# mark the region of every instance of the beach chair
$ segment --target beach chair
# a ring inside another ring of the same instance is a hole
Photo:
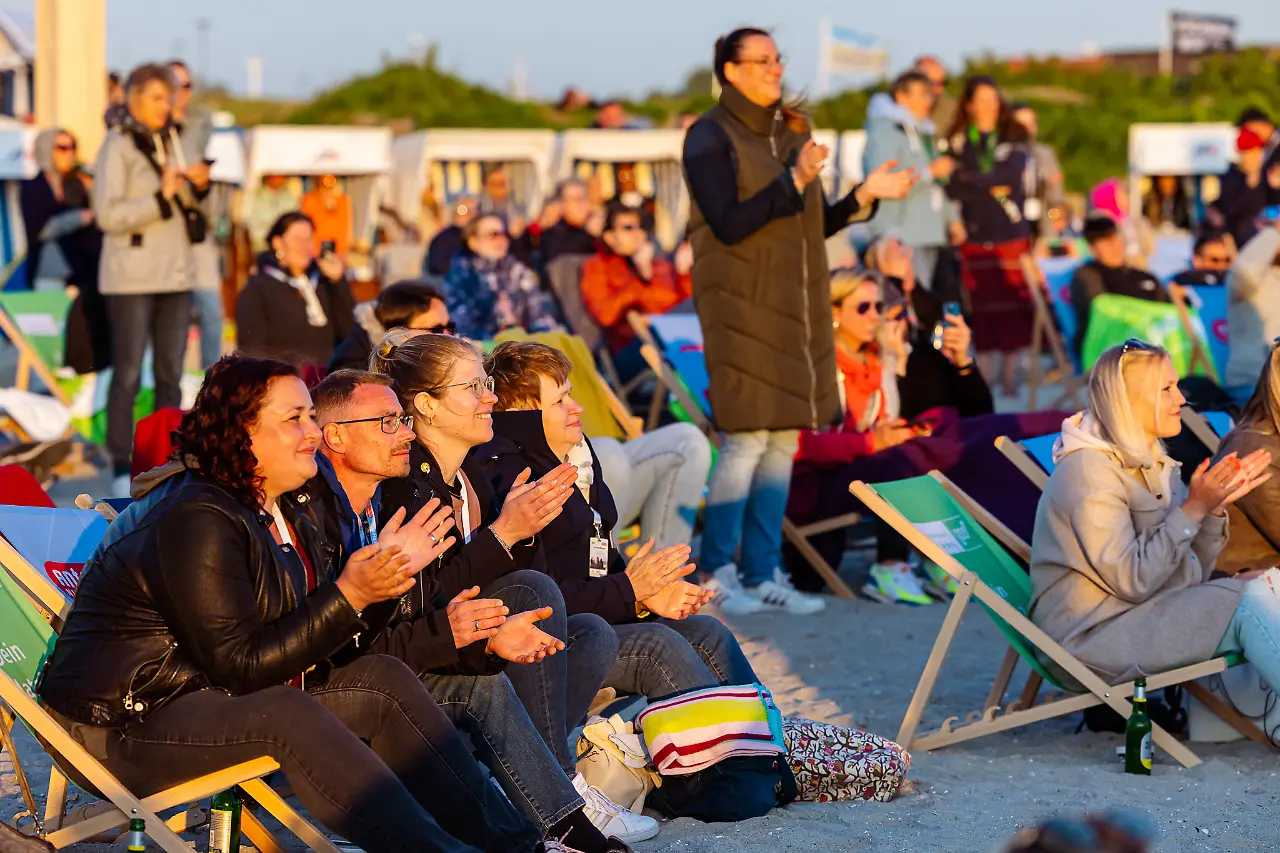
[[[33,374],[55,398],[65,405],[70,406],[70,398],[55,376],[55,371],[62,363],[66,317],[72,302],[64,292],[9,291],[0,293],[0,330],[19,352],[15,387],[21,390],[31,390]]]
[[[1209,349],[1212,332],[1205,324],[1197,311],[1194,316],[1188,304],[1187,289],[1180,286],[1168,285],[1166,289],[1177,312],[1180,324],[1189,341],[1191,350],[1187,375],[1196,375],[1197,365],[1213,382],[1221,384],[1218,366],[1210,355]]]
[[[640,339],[642,355],[662,385],[671,395],[685,419],[700,427],[717,447],[721,444],[719,434],[712,420],[707,393],[709,381],[701,348],[702,343],[701,330],[696,315],[685,314],[650,317],[632,312],[627,318]],[[809,540],[813,536],[850,527],[862,520],[858,513],[849,513],[801,526],[784,517],[782,531],[784,537],[819,575],[838,597],[852,599],[856,596],[834,567],[827,563]],[[659,328],[665,332],[660,341],[654,332]],[[676,362],[684,366],[684,372],[677,371]]]
[[[995,441],[995,447],[1042,491],[1054,466],[1052,452],[1060,433],[1053,434],[1025,439],[1021,442],[1015,441],[1005,436],[998,437]]]
[[[165,821],[159,814],[190,805],[236,785],[312,849],[321,853],[339,853],[329,839],[288,805],[263,779],[280,769],[276,760],[264,756],[181,784],[143,799],[133,795],[35,701],[35,683],[57,636],[41,611],[57,611],[64,599],[62,593],[38,573],[15,571],[14,552],[10,545],[0,549],[0,637],[0,745],[10,753],[27,811],[14,817],[14,823],[30,817],[37,835],[59,849],[127,827],[131,819],[144,819],[148,837],[167,853],[190,853],[190,847],[176,834],[207,819],[194,810],[184,808]],[[43,815],[38,810],[30,782],[15,747],[12,731],[15,720],[20,718],[41,742],[53,761]],[[262,853],[281,853],[280,845],[249,809],[242,810],[242,831]],[[66,812],[69,779],[102,801]],[[24,577],[21,587],[14,579]]]
[[[1225,413],[1217,412],[1203,414],[1183,406],[1181,417],[1183,425],[1193,433],[1198,440],[1206,446],[1212,455],[1217,453],[1223,436],[1230,431],[1232,425],[1230,416]]]
[[[1052,294],[1062,292],[1059,280],[1064,273],[1069,281],[1070,266],[1052,278],[1045,273],[1030,254],[1023,254],[1021,261],[1033,304],[1034,313],[1028,384],[1028,410],[1037,409],[1037,398],[1042,385],[1062,383],[1063,391],[1048,404],[1048,408],[1063,408],[1065,402],[1070,401],[1073,407],[1079,408],[1081,377],[1076,370],[1073,359],[1068,355],[1068,346],[1054,319],[1051,307],[1062,302]],[[1042,358],[1046,342],[1055,367],[1046,373],[1043,369]],[[1068,301],[1065,310],[1059,310],[1059,317],[1071,314]],[[1069,326],[1063,321],[1063,330],[1074,327],[1074,315]]]
[[[1030,578],[1009,552],[1029,562],[1030,547],[937,471],[925,476],[871,486],[856,480],[850,487],[853,494],[922,553],[943,568],[957,581],[958,587],[895,740],[907,749],[931,750],[1105,704],[1127,719],[1131,709],[1125,700],[1133,694],[1133,682],[1110,686],[1027,618],[1031,595]],[[948,716],[938,730],[920,736],[916,733],[961,620],[975,597],[1010,645],[983,707],[965,717]],[[1147,677],[1148,689],[1154,690],[1219,673],[1244,660],[1237,654]],[[1164,729],[1153,725],[1152,736],[1155,744],[1184,767],[1196,766],[1201,759]],[[1002,707],[1004,695],[1020,658],[1033,671],[1019,699]],[[1042,662],[1037,654],[1045,656],[1079,683],[1085,692],[1069,691]],[[1244,735],[1253,727],[1220,702],[1212,709]],[[1044,681],[1058,690],[1036,705]]]

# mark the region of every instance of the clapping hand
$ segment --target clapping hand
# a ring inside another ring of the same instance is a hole
[[[657,594],[673,582],[690,574],[696,569],[688,560],[692,549],[686,544],[676,544],[657,551],[653,551],[654,540],[650,538],[640,548],[628,564],[625,571],[637,601],[643,601]]]
[[[500,599],[478,599],[480,588],[475,586],[459,593],[447,606],[447,612],[456,648],[462,648],[476,642],[492,638],[506,621],[509,610]]]
[[[904,199],[920,177],[919,170],[913,168],[891,171],[899,164],[896,159],[883,164],[871,172],[858,188],[859,201],[863,195],[869,200],[884,199]]]
[[[681,620],[696,613],[713,598],[715,593],[683,580],[676,580],[656,594],[639,602],[656,615],[666,618]]]
[[[509,618],[489,640],[486,651],[508,661],[523,664],[535,663],[566,648],[564,642],[542,631],[533,623],[550,617],[554,611],[548,606],[536,610],[523,612]]]
[[[409,557],[401,554],[398,546],[387,547],[373,544],[356,551],[348,560],[335,584],[356,611],[362,611],[372,604],[397,598],[414,586],[413,572],[408,570]]]
[[[1206,460],[1197,467],[1191,478],[1188,497],[1183,506],[1184,513],[1197,523],[1210,513],[1216,514],[1270,479],[1272,474],[1267,470],[1273,459],[1269,451],[1260,449],[1241,459],[1235,451],[1229,454],[1210,467],[1211,460]]]
[[[441,508],[439,498],[432,498],[411,520],[404,522],[405,508],[399,509],[384,526],[379,536],[379,544],[385,547],[395,545],[409,558],[409,570],[415,574],[442,554],[446,553],[456,540],[445,535],[454,525],[451,507]]]
[[[798,155],[794,169],[794,178],[798,189],[802,190],[810,183],[818,177],[829,154],[829,147],[817,144],[810,138],[805,143]]]
[[[531,470],[526,468],[516,478],[504,501],[500,515],[493,525],[494,532],[510,547],[537,534],[561,512],[564,503],[568,500],[577,478],[577,467],[564,462],[533,483],[528,482]]]

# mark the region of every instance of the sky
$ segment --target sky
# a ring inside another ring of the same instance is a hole
[[[535,97],[552,99],[572,83],[597,96],[638,96],[657,88],[676,88],[692,68],[708,65],[715,38],[738,25],[757,25],[771,29],[789,61],[788,86],[812,91],[817,77],[819,27],[822,20],[879,37],[891,54],[891,71],[904,67],[917,53],[933,52],[954,68],[966,57],[989,51],[999,54],[1078,54],[1089,42],[1102,48],[1155,47],[1161,39],[1168,0],[1071,0],[1052,4],[1031,0],[901,0],[897,2],[834,2],[830,0],[547,0],[447,0],[108,0],[108,63],[121,72],[144,60],[183,55],[202,73],[238,92],[246,90],[246,58],[261,57],[265,92],[270,96],[303,98],[357,74],[375,72],[386,56],[401,60],[420,53],[426,43],[436,43],[443,68],[507,93],[517,64],[526,69],[528,90]],[[1239,18],[1239,43],[1280,43],[1280,18],[1273,0],[1189,0],[1180,10],[1212,12]],[[0,7],[30,21],[32,0],[0,0]],[[865,83],[866,79],[835,78],[834,88]],[[208,22],[205,40],[196,33],[200,18]]]

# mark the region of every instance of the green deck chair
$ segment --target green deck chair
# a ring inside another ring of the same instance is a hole
[[[35,682],[57,636],[41,611],[57,614],[65,605],[60,592],[28,567],[11,571],[9,565],[22,557],[6,547],[0,574],[0,745],[9,750],[27,810],[13,820],[31,817],[37,834],[58,849],[128,826],[131,817],[145,820],[147,836],[166,853],[190,853],[190,848],[176,832],[191,826],[191,815],[184,807],[237,785],[317,853],[339,853],[329,839],[288,805],[262,778],[280,769],[276,761],[265,756],[181,784],[143,799],[132,794],[98,761],[94,758],[35,700]],[[34,733],[54,761],[44,815],[39,815],[30,785],[16,751],[11,731],[16,717]],[[261,853],[281,853],[281,848],[269,832],[247,808],[242,815],[242,831]],[[101,800],[65,816],[68,777]],[[159,813],[179,809],[166,822]],[[23,577],[21,586],[15,579],[15,573]]]
[[[937,471],[929,475],[873,486],[855,480],[850,491],[886,523],[957,580],[958,587],[909,706],[896,740],[906,748],[929,750],[1105,704],[1127,718],[1133,683],[1109,685],[1026,618],[1031,597],[1030,578],[1009,552],[1028,560],[1030,553],[1025,543]],[[957,724],[958,716],[948,717],[937,731],[917,736],[917,729],[963,615],[974,597],[987,612],[1010,645],[984,706]],[[1220,672],[1240,661],[1238,656],[1207,661],[1147,678],[1149,689],[1179,684]],[[1195,766],[1201,759],[1159,726],[1153,728],[1154,743],[1185,767]],[[1033,672],[1021,698],[1003,708],[1001,703],[1018,660],[1024,660]],[[1042,654],[1084,688],[1068,689],[1040,659]],[[1036,704],[1042,680],[1061,691]]]

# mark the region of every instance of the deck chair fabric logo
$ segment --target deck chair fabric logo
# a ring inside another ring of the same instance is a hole
[[[39,571],[70,601],[74,598],[83,567],[105,535],[108,524],[100,514],[91,510],[0,506],[0,533],[24,559]]]

